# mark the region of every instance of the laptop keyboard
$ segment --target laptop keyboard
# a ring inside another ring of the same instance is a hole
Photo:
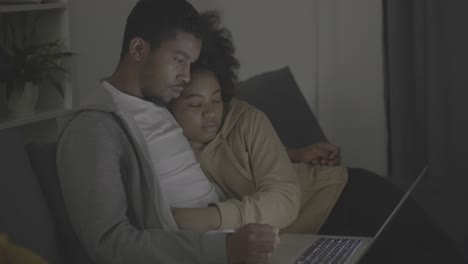
[[[319,238],[297,259],[295,263],[298,264],[326,263],[337,264],[345,263],[351,255],[357,248],[363,242],[358,239],[323,238]]]

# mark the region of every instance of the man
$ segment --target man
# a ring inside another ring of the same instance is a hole
[[[145,117],[145,111],[158,111],[159,115],[153,117],[162,125],[171,123],[162,107],[174,98],[179,96],[184,84],[190,80],[190,66],[199,56],[205,25],[196,10],[184,0],[140,0],[127,18],[121,58],[111,78],[103,83],[89,102],[63,121],[57,153],[57,170],[65,204],[71,225],[89,261],[96,263],[211,263],[268,262],[276,245],[275,235],[271,226],[254,224],[248,225],[232,234],[218,233],[210,234],[179,231],[171,213],[171,209],[161,188],[161,180],[157,172],[137,118]],[[216,214],[218,209],[213,208],[211,213]]]

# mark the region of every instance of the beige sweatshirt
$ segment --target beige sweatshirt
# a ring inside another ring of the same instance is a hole
[[[225,118],[218,134],[197,156],[201,165],[207,176],[222,188],[228,200],[217,204],[221,214],[221,229],[234,229],[249,223],[266,223],[284,229],[288,232],[307,233],[316,233],[323,223],[340,194],[347,180],[346,168],[340,166],[336,167],[325,167],[291,163],[283,145],[265,114],[247,103],[234,99],[226,106]]]

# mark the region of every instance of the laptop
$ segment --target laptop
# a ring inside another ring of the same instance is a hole
[[[325,235],[297,234],[284,234],[280,235],[280,244],[274,253],[272,263],[277,264],[298,264],[321,263],[356,263],[361,259],[371,246],[381,235],[392,219],[397,213],[409,196],[415,187],[427,172],[427,166],[420,173],[389,216],[374,237],[329,236]]]

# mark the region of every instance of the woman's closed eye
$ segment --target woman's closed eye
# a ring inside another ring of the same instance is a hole
[[[200,108],[202,104],[198,102],[187,102],[187,104],[189,107],[196,108]]]
[[[197,108],[201,108],[203,104],[199,103],[191,103],[187,104],[189,107],[199,109]],[[218,101],[212,101],[212,103],[216,104],[220,104],[223,102],[220,100]]]

